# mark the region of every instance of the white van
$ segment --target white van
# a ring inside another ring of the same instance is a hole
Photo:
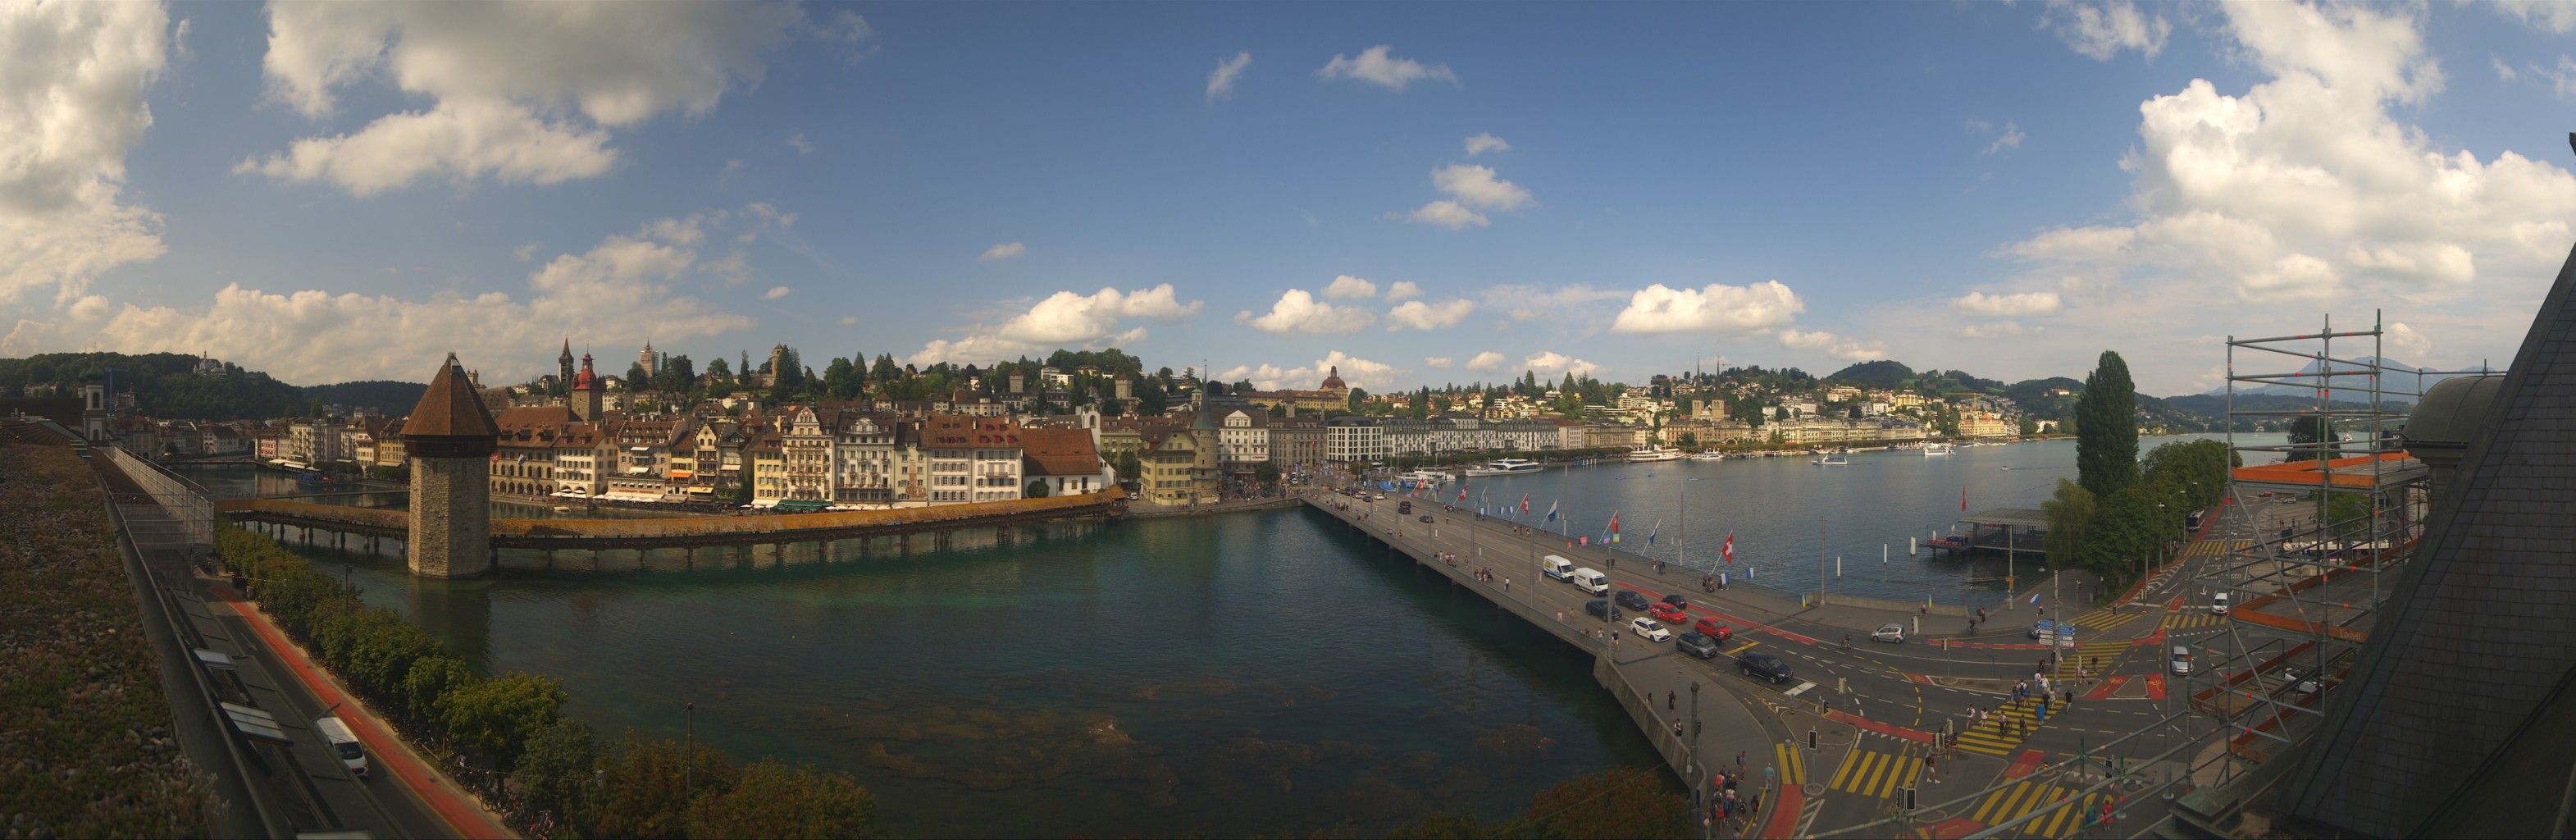
[[[364,750],[354,733],[345,723],[335,716],[325,716],[314,721],[313,730],[325,740],[327,748],[344,766],[351,775],[361,778],[368,777],[368,761]]]
[[[2214,594],[2211,608],[2212,614],[2223,615],[2228,614],[2230,595],[2225,591],[2221,591]]]
[[[1610,589],[1606,576],[1602,572],[1586,567],[1574,569],[1568,580],[1579,589],[1595,595],[1606,594]]]
[[[1560,556],[1548,555],[1542,559],[1542,565],[1543,571],[1548,577],[1560,580],[1568,580],[1575,567],[1571,561]]]
[[[2171,647],[2169,665],[2172,674],[2179,676],[2188,676],[2191,671],[2191,655],[2188,647],[2184,645],[2175,645]]]

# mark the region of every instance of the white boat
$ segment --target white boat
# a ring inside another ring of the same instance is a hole
[[[1456,477],[1448,473],[1429,471],[1415,471],[1400,474],[1394,479],[1403,487],[1428,486],[1441,486]]]
[[[1923,446],[1922,451],[1925,456],[1948,455],[1953,454],[1953,449],[1950,444],[1943,442],[1930,442]]]
[[[1726,459],[1726,454],[1714,451],[1704,451],[1690,456],[1690,460],[1701,461],[1716,461]]]
[[[1677,460],[1684,456],[1679,450],[1663,449],[1652,445],[1644,448],[1633,450],[1626,455],[1626,460],[1632,463],[1659,462]]]
[[[1822,466],[1842,466],[1849,465],[1849,460],[1846,456],[1838,454],[1830,454],[1816,458],[1811,464]]]
[[[1480,467],[1469,468],[1463,473],[1468,477],[1489,477],[1536,473],[1544,469],[1543,465],[1535,461],[1520,459],[1507,458],[1490,462]]]

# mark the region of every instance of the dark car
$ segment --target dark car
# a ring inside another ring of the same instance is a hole
[[[1418,517],[1418,521],[1424,523],[1431,523],[1434,521],[1434,517],[1429,514],[1423,514]]]
[[[1790,664],[1769,654],[1759,653],[1749,653],[1738,659],[1740,672],[1746,676],[1765,680],[1774,684],[1782,684],[1795,678]]]
[[[1399,502],[1398,511],[1399,514],[1412,514],[1412,503],[1408,501]]]
[[[1716,658],[1720,653],[1718,643],[1706,636],[1694,632],[1683,634],[1676,639],[1676,648],[1689,655],[1706,660]]]
[[[1623,607],[1634,610],[1641,610],[1646,609],[1648,602],[1644,595],[1633,590],[1619,590],[1614,596],[1618,604]]]
[[[1671,605],[1677,609],[1688,610],[1689,604],[1684,595],[1676,593],[1664,596],[1661,600],[1662,603]]]
[[[1610,606],[1609,600],[1603,599],[1592,599],[1586,603],[1586,612],[1595,617],[1606,617],[1613,621],[1621,620],[1625,617],[1623,612]]]

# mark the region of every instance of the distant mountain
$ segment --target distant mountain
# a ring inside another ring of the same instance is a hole
[[[1904,364],[1890,360],[1880,360],[1853,364],[1827,377],[1826,382],[1878,389],[1895,389],[1903,386],[1915,378],[1915,372]]]
[[[302,387],[301,392],[306,400],[347,407],[351,409],[369,408],[386,417],[405,416],[418,404],[426,390],[426,384],[394,381],[371,380]]]
[[[2072,414],[2076,399],[2083,391],[2083,382],[2065,377],[2049,377],[2018,382],[2006,387],[2002,395],[2011,399],[2027,413],[2038,419],[2047,420],[2062,419]],[[2062,396],[2053,396],[2048,392],[2061,389],[2069,392]]]
[[[2395,359],[2376,359],[2378,365],[2387,372],[2384,390],[2398,394],[2397,399],[2412,402],[2414,395],[2449,377]],[[2295,385],[2239,383],[2236,392],[2240,398],[2250,394],[2308,398],[2313,403],[2315,388]],[[2367,376],[2337,376],[2331,384],[2336,397],[2366,401],[2369,388]],[[2374,361],[2374,357],[2361,356],[2354,363],[2338,362],[2321,363],[2313,359],[2295,369],[2303,374],[2314,375],[2330,366],[2334,371],[2359,371]],[[2240,373],[2287,373],[2286,366],[2257,368],[2240,365]],[[2223,383],[2204,394],[2224,396],[2230,389]],[[2310,381],[2323,382],[2326,377],[2318,377]]]
[[[108,383],[120,395],[132,394],[141,412],[156,417],[228,420],[233,419],[288,416],[303,412],[308,404],[295,387],[270,378],[264,373],[224,363],[200,374],[200,357],[169,353],[132,354],[93,352],[85,353],[45,353],[17,359],[0,359],[0,397],[35,392],[74,394],[82,381],[93,378]]]

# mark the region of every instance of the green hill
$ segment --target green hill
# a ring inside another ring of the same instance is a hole
[[[302,387],[301,391],[307,402],[318,401],[327,405],[340,405],[351,409],[369,408],[384,416],[399,417],[408,414],[419,402],[426,389],[426,384],[394,381],[370,380]]]
[[[109,382],[117,392],[133,394],[139,411],[154,417],[225,420],[304,414],[310,403],[297,388],[256,372],[225,364],[220,375],[201,375],[195,371],[198,357],[183,354],[49,353],[18,359],[0,359],[0,395],[17,396],[37,391],[71,395],[88,378]]]
[[[1825,382],[1877,389],[1893,389],[1902,387],[1913,380],[1916,375],[1912,369],[1902,363],[1890,360],[1875,360],[1851,365],[1827,377]]]

